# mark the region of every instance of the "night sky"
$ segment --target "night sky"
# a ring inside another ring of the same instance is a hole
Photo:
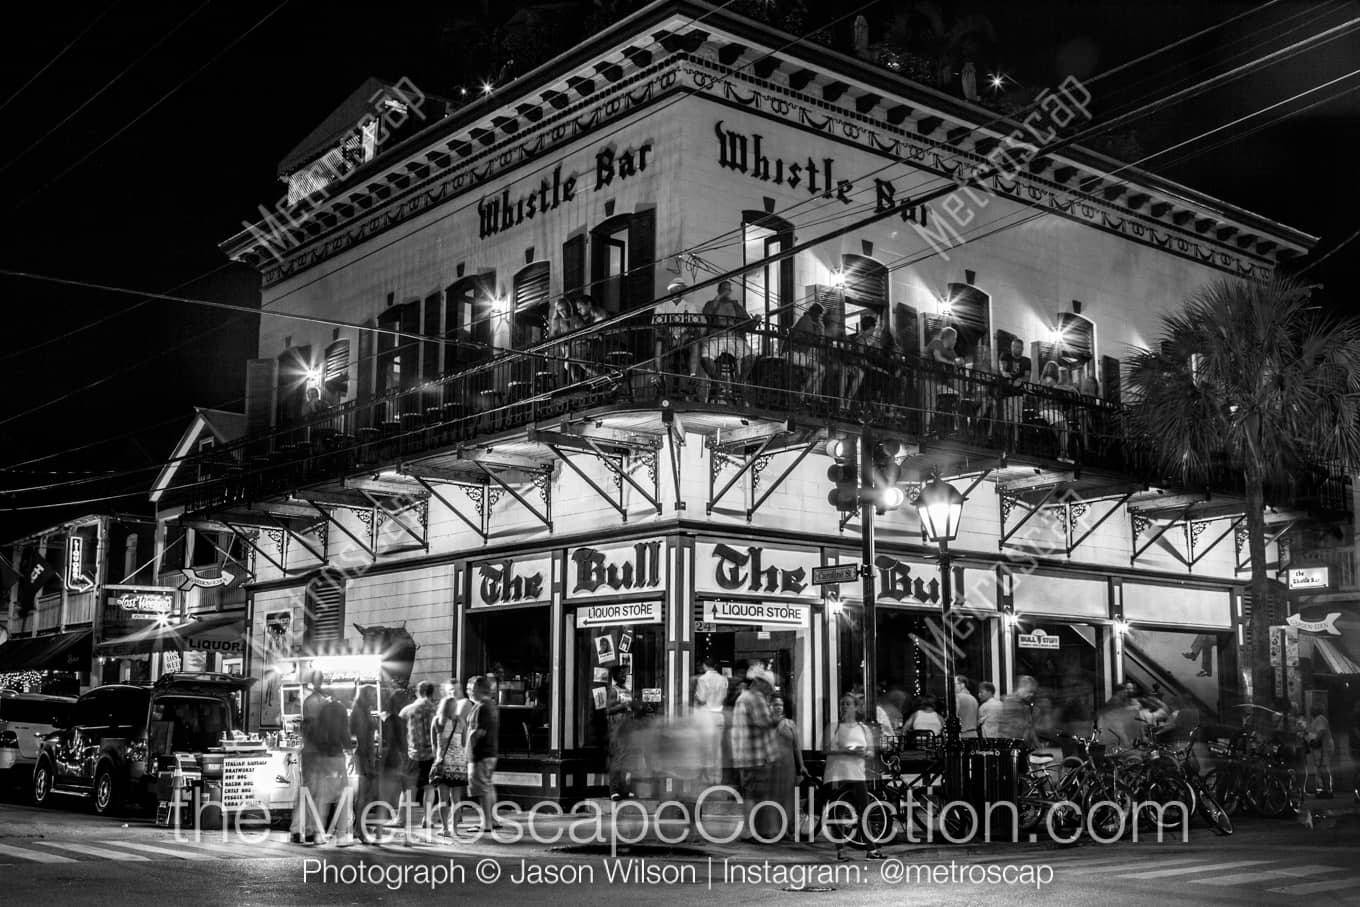
[[[0,64],[0,101],[6,139],[0,150],[0,198],[6,229],[0,268],[113,286],[257,306],[257,279],[251,270],[227,262],[216,246],[282,193],[277,162],[369,75],[410,78],[426,92],[450,95],[501,73],[491,53],[468,50],[469,18],[489,28],[520,5],[514,2],[362,5],[195,0],[173,3],[24,4],[24,13],[9,12]],[[254,354],[255,317],[130,295],[0,277],[7,324],[0,360],[5,392],[0,400],[0,491],[27,488],[103,472],[150,467],[167,458],[196,405],[240,409],[246,359]],[[1232,142],[1178,162],[1181,152],[1147,162],[1152,171],[1321,237],[1322,254],[1360,228],[1354,157],[1360,134],[1360,90],[1244,137],[1241,133],[1291,110],[1360,85],[1355,77],[1215,136]],[[943,5],[948,15],[980,12],[991,18],[998,39],[985,68],[1037,89],[1073,72],[1088,77],[1261,4],[1218,0],[1011,0]],[[1360,15],[1360,2],[1278,2],[1206,38],[1095,85],[1098,112],[1165,92]],[[1357,68],[1360,37],[1354,34],[1137,123],[1136,140],[1147,154]],[[155,468],[131,476],[0,497],[0,541],[87,511],[146,511],[145,496],[109,503],[54,505],[150,486]],[[1328,286],[1333,305],[1352,308],[1359,239],[1308,273]],[[854,7],[843,2],[810,4],[809,23],[822,24]],[[17,91],[103,12],[103,18],[15,97]],[[867,11],[877,23],[891,3]]]

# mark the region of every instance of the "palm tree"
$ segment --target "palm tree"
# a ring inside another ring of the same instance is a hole
[[[1260,703],[1273,698],[1269,657],[1269,580],[1265,557],[1265,507],[1268,496],[1276,503],[1294,504],[1303,484],[1325,466],[1328,474],[1355,474],[1360,457],[1360,322],[1329,316],[1310,301],[1310,288],[1280,275],[1261,283],[1221,277],[1193,294],[1181,311],[1163,316],[1160,343],[1155,350],[1137,349],[1126,360],[1132,436],[1143,444],[1157,472],[1189,487],[1203,487],[1236,477],[1245,493],[1253,607],[1250,621],[1253,698]]]

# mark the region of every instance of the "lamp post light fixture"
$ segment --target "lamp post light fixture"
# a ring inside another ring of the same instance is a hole
[[[941,574],[941,618],[944,624],[944,649],[945,687],[947,700],[946,747],[951,750],[959,750],[961,739],[961,727],[957,712],[953,659],[953,632],[950,617],[952,594],[949,542],[957,537],[965,496],[936,474],[922,488],[915,502],[924,535],[939,546],[939,566]]]

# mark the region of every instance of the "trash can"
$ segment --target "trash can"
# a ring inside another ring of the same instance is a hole
[[[965,770],[963,798],[977,810],[980,829],[986,829],[987,808],[998,803],[1014,803],[1018,795],[1018,783],[1025,764],[1025,755],[1022,741],[994,738],[967,740],[963,758]],[[992,836],[1005,836],[1011,833],[1010,811],[1003,809],[993,812]]]

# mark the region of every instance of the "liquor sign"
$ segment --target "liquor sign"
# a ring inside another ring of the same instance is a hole
[[[810,608],[801,605],[766,602],[731,601],[711,601],[703,604],[703,615],[706,622],[713,624],[759,625],[768,628],[805,628],[809,626]]]
[[[84,538],[79,535],[73,535],[68,538],[67,568],[66,579],[68,589],[77,592],[87,591],[93,587],[94,583],[83,572],[84,558]]]
[[[470,566],[470,607],[477,608],[546,602],[550,600],[551,554],[521,559],[504,559],[476,563]]]
[[[1330,566],[1313,566],[1311,567],[1292,567],[1287,569],[1287,585],[1290,590],[1330,589]]]
[[[107,593],[106,604],[108,608],[131,614],[141,614],[160,615],[168,613],[173,608],[173,594],[169,592],[145,592],[123,591]]]
[[[592,605],[579,608],[577,612],[577,627],[591,627],[634,624],[641,623],[660,623],[662,619],[662,604],[659,600],[650,602]]]
[[[568,580],[566,594],[571,599],[593,598],[654,592],[659,593],[664,590],[662,560],[666,548],[662,539],[650,539],[627,544],[601,547],[583,547],[572,550],[567,557]]]
[[[701,543],[696,545],[696,591],[714,593],[724,596],[747,596],[807,600],[820,599],[820,591],[811,588],[811,572],[820,566],[820,554],[814,551],[769,548],[762,546],[719,543]]]
[[[1286,622],[1289,626],[1301,631],[1336,636],[1342,635],[1341,631],[1335,626],[1335,622],[1342,616],[1340,612],[1329,612],[1322,620],[1305,620],[1299,615],[1290,615],[1286,618]]]
[[[1020,648],[1055,650],[1060,648],[1060,638],[1056,635],[1049,635],[1042,629],[1036,629],[1033,633],[1019,634],[1017,638],[1017,643]]]

